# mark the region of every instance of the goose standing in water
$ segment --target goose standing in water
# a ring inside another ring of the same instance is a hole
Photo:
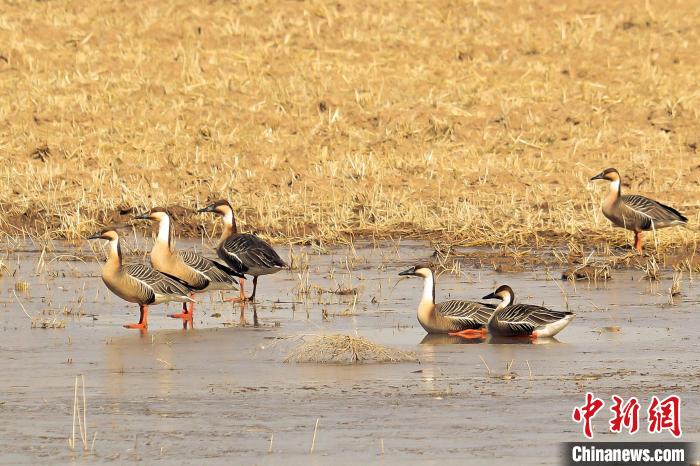
[[[462,336],[482,336],[486,331],[486,325],[494,310],[495,306],[484,303],[460,300],[452,300],[439,303],[435,303],[435,282],[434,273],[430,266],[419,264],[399,273],[400,276],[416,276],[424,279],[424,291],[418,307],[417,318],[422,327],[430,334],[446,334]]]
[[[146,330],[148,326],[148,306],[173,301],[186,303],[194,301],[188,296],[189,290],[186,285],[143,264],[135,264],[123,265],[118,233],[113,229],[106,229],[93,235],[87,239],[103,239],[109,241],[109,248],[107,260],[102,270],[102,278],[108,289],[125,301],[138,304],[140,308],[140,318],[138,323],[124,325],[125,328],[130,328]]]
[[[525,304],[513,304],[515,297],[513,290],[508,285],[503,285],[482,299],[500,299],[501,302],[491,316],[487,325],[488,330],[493,336],[510,337],[524,336],[533,338],[554,336],[567,326],[576,315],[567,311],[555,311],[540,306]]]
[[[621,195],[621,178],[619,172],[614,168],[608,168],[590,180],[606,180],[610,182],[610,191],[603,204],[602,210],[604,215],[616,226],[628,229],[635,233],[635,248],[638,252],[642,253],[642,232],[678,225],[687,225],[688,219],[675,209],[640,195]]]
[[[150,212],[134,217],[138,219],[155,221],[159,223],[157,236],[150,254],[150,261],[153,268],[161,273],[174,277],[187,284],[191,291],[190,298],[196,293],[217,290],[235,290],[238,283],[234,277],[243,277],[243,275],[225,266],[191,251],[174,251],[172,243],[172,219],[166,210],[162,208],[154,208]],[[194,303],[190,303],[189,307],[183,302],[183,313],[170,314],[169,317],[183,319],[183,327],[187,328],[187,323],[193,326]]]
[[[232,207],[227,200],[219,200],[197,211],[201,213],[210,212],[222,217],[224,224],[224,228],[217,247],[217,255],[232,269],[242,274],[253,276],[253,291],[250,297],[246,298],[244,291],[244,279],[240,279],[240,297],[228,300],[236,302],[254,301],[256,293],[258,277],[262,275],[273,274],[287,267],[287,265],[267,242],[252,234],[238,233],[237,227]]]

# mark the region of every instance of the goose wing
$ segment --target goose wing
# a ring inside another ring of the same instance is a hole
[[[238,274],[231,269],[191,251],[178,251],[178,254],[184,263],[207,279],[208,282],[212,282],[236,285],[237,281],[234,277]]]
[[[489,319],[494,312],[495,306],[489,304],[477,302],[458,300],[451,300],[440,303],[436,305],[436,312],[446,318],[457,320],[465,323],[481,325],[486,325]]]
[[[496,316],[500,324],[509,328],[515,334],[529,334],[539,327],[564,319],[564,318],[572,312],[551,310],[544,307],[526,304],[516,304],[506,307]]]
[[[223,259],[235,270],[242,270],[244,273],[251,269],[264,269],[281,268],[286,267],[286,263],[282,260],[276,252],[268,243],[254,235],[250,234],[239,234],[229,238],[220,246],[219,251]],[[235,267],[240,264],[241,267]]]
[[[189,299],[187,297],[190,291],[186,284],[174,277],[159,272],[148,266],[141,264],[131,264],[123,267],[123,271],[133,280],[139,288],[139,293],[148,294],[148,289],[152,293],[167,296],[179,297]]]
[[[640,195],[623,195],[622,199],[625,206],[632,211],[639,221],[640,226],[644,229],[652,229],[652,223],[658,227],[675,224],[682,224],[687,223],[688,219],[679,212],[671,207]]]

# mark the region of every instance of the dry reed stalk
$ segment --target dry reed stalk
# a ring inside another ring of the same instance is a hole
[[[317,418],[313,434],[312,441],[310,449],[309,454],[313,454],[315,447],[316,440],[319,422],[320,418]]]
[[[490,377],[491,373],[492,373],[490,368],[484,359],[480,354],[479,357],[486,368],[487,368],[488,374]]]
[[[75,437],[76,425],[77,418],[78,431],[83,448],[83,452],[90,453],[94,452],[94,446],[97,434],[95,431],[91,442],[89,442],[87,418],[87,408],[84,377],[82,374],[80,377],[76,376],[74,387],[74,399],[72,417],[72,429],[70,438],[68,440],[69,447],[72,451],[76,449],[76,441]],[[79,381],[82,388],[82,410],[78,394],[78,390]]]

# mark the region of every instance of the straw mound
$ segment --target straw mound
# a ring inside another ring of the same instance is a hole
[[[377,362],[382,363],[415,362],[419,360],[414,352],[406,352],[376,344],[363,337],[355,337],[347,335],[324,335],[305,342],[294,350],[285,358],[284,362],[321,363],[330,363],[351,364],[361,362]]]

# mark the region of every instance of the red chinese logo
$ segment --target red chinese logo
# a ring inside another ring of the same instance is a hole
[[[680,425],[680,396],[672,395],[660,401],[656,396],[652,397],[650,405],[647,412],[649,421],[648,428],[648,433],[658,433],[664,430],[668,430],[674,437],[679,438],[682,433]]]
[[[660,433],[666,430],[678,439],[682,434],[680,422],[680,397],[676,395],[671,395],[660,401],[656,395],[651,398],[647,412],[648,433]],[[620,433],[625,428],[630,435],[638,432],[640,425],[640,403],[636,397],[631,397],[626,401],[618,395],[612,395],[613,404],[610,409],[614,416],[609,420],[609,428],[612,433]],[[583,434],[589,439],[593,438],[592,420],[605,404],[603,400],[594,396],[591,392],[587,392],[584,405],[575,407],[572,413],[572,418],[575,423],[583,423]]]
[[[583,406],[575,408],[572,414],[572,418],[576,423],[584,422],[583,431],[585,436],[589,439],[593,437],[591,421],[602,407],[603,408],[604,404],[603,400],[596,398],[592,393],[588,392],[586,394],[586,402]]]
[[[614,433],[620,433],[623,427],[629,430],[629,434],[635,434],[639,429],[639,412],[640,406],[636,397],[631,397],[623,406],[623,398],[613,394],[612,399],[614,403],[610,410],[613,412],[614,416],[609,422],[610,426],[610,431]]]

